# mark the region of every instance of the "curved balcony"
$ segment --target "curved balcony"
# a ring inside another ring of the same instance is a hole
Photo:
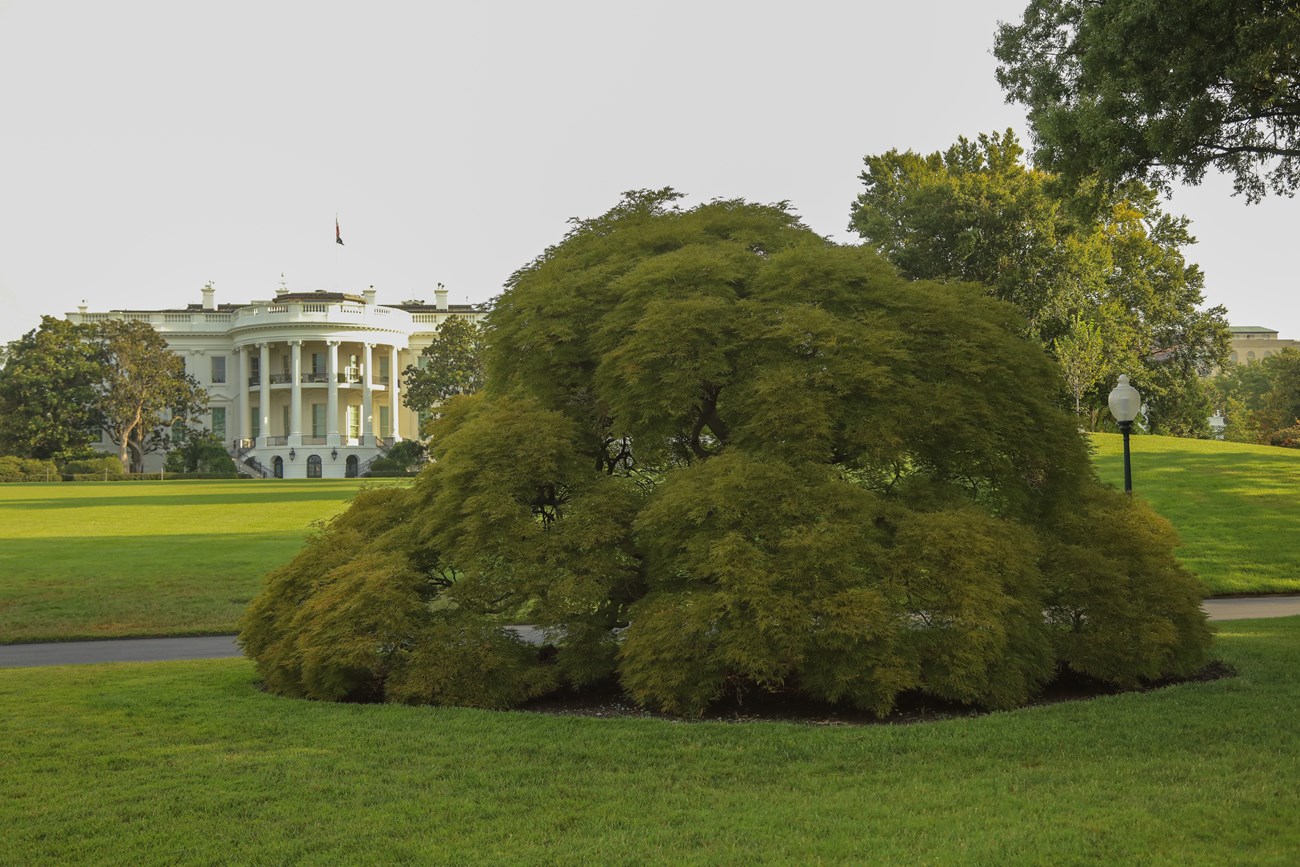
[[[230,331],[237,333],[242,329],[300,325],[335,326],[350,330],[374,330],[390,332],[408,333],[412,327],[412,317],[409,312],[396,308],[350,302],[324,301],[290,301],[292,302],[251,304],[233,311]],[[323,336],[335,328],[321,328],[316,332]]]

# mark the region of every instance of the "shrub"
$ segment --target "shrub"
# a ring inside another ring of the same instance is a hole
[[[67,475],[89,477],[97,475],[102,479],[106,472],[110,479],[124,475],[121,461],[118,457],[101,453],[95,457],[66,462],[61,468],[61,472]]]
[[[638,702],[668,711],[696,715],[721,696],[784,692],[888,713],[904,690],[996,709],[1024,704],[1062,665],[1121,685],[1190,671],[1203,662],[1209,642],[1198,582],[1173,559],[1174,534],[1149,509],[1098,484],[1075,420],[1057,407],[1059,373],[1010,308],[971,287],[903,281],[870,250],[834,246],[810,232],[782,208],[723,201],[675,212],[662,192],[634,195],[605,217],[580,223],[565,241],[516,274],[490,316],[487,388],[446,402],[430,432],[431,462],[408,490],[364,493],[287,566],[272,573],[242,623],[241,638],[270,690],[308,697],[509,706],[547,690],[615,678]],[[521,610],[544,632],[548,648],[526,648],[500,623]]]
[[[51,481],[59,480],[58,471],[52,462],[40,460],[7,456],[0,456],[0,482]]]

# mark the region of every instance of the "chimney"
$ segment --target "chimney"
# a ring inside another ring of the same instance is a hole
[[[435,292],[435,296],[436,306],[438,310],[448,310],[448,292],[442,283],[438,283]]]
[[[88,307],[86,302],[84,299],[78,306],[78,321],[83,323],[87,320],[85,318],[88,311]]]
[[[208,282],[202,289],[203,304],[202,305],[204,310],[216,310],[215,295],[215,289],[212,283]]]
[[[372,284],[368,289],[363,292],[364,301],[367,306],[371,306],[375,305],[376,291]]]

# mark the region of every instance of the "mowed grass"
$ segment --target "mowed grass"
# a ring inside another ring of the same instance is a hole
[[[1174,525],[1183,543],[1178,554],[1185,564],[1200,576],[1212,594],[1300,592],[1300,450],[1225,442],[1133,435],[1130,440],[1133,488]],[[1123,488],[1122,438],[1119,434],[1093,434],[1096,464],[1103,480]]]
[[[301,546],[311,524],[340,512],[361,485],[357,480],[210,481],[0,485],[0,642],[230,632],[267,571],[287,561]],[[1218,442],[1141,436],[1132,438],[1135,488],[1173,523],[1184,543],[1179,556],[1202,578],[1210,593],[1300,592],[1300,490],[1300,451]],[[1095,461],[1105,482],[1122,485],[1121,439],[1118,435],[1094,434]]]
[[[231,631],[268,570],[288,560],[302,545],[312,523],[340,512],[360,487],[359,480],[241,481],[218,481],[21,484],[0,485],[0,643],[78,638],[219,633]]]
[[[1300,704],[1300,618],[1223,624],[1217,652],[1240,669],[1238,678],[942,722],[906,726],[814,727],[782,723],[738,724],[564,717],[451,709],[318,703],[277,698],[256,690],[252,666],[243,660],[0,670],[0,836],[5,842],[0,861],[17,864],[551,863],[596,864],[1029,863],[1292,864],[1300,849],[1300,729],[1294,719]]]

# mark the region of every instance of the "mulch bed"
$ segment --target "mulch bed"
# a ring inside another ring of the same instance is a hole
[[[731,697],[719,701],[700,717],[690,719],[648,710],[639,706],[613,684],[573,692],[553,694],[521,705],[517,710],[523,712],[603,718],[652,718],[683,722],[704,721],[739,723],[767,721],[790,722],[822,726],[837,726],[909,724],[983,715],[989,712],[976,707],[943,701],[916,693],[906,693],[900,696],[892,713],[882,718],[851,707],[812,701],[791,693],[752,693],[741,698]],[[1145,692],[1185,683],[1210,681],[1236,676],[1236,670],[1226,663],[1215,659],[1190,678],[1153,680],[1134,690],[1124,690],[1091,678],[1066,671],[1058,675],[1029,706],[1039,706],[1068,701],[1078,701],[1127,692]]]

